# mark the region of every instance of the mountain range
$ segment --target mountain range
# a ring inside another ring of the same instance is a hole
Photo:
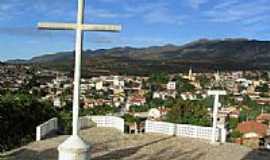
[[[226,70],[270,70],[270,41],[265,41],[242,39],[231,39],[215,40],[201,39],[181,46],[172,45],[156,46],[142,48],[122,47],[109,49],[89,50],[84,51],[83,57],[82,59],[83,65],[82,69],[84,74],[89,75],[112,74],[126,74],[143,75],[161,71],[172,73],[181,72],[185,71],[191,67],[196,71],[201,72],[205,71]],[[72,71],[74,60],[74,52],[62,52],[35,57],[29,60],[12,60],[6,61],[6,63],[19,64],[33,64],[48,68],[54,68],[66,71]]]

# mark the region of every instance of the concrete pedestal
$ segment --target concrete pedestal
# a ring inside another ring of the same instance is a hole
[[[79,136],[71,136],[63,143],[58,146],[58,150],[59,154],[58,160],[90,160],[91,156],[90,155],[90,145],[86,144]]]

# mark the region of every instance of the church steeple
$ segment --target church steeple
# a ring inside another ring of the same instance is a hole
[[[220,74],[218,69],[215,75],[215,81],[218,82],[220,81]]]
[[[188,78],[190,80],[194,79],[192,78],[193,76],[193,72],[191,67],[190,66]]]

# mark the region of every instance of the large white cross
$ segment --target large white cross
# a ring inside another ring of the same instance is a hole
[[[39,29],[56,30],[74,30],[76,31],[75,56],[75,65],[74,82],[73,103],[73,130],[72,134],[74,135],[78,135],[79,125],[78,126],[79,114],[79,109],[80,89],[81,67],[81,57],[83,45],[83,35],[84,31],[100,31],[117,32],[121,30],[121,26],[119,25],[112,25],[90,24],[84,24],[84,14],[85,0],[78,0],[78,4],[77,23],[72,23],[39,23],[38,26]]]
[[[226,91],[220,90],[210,90],[209,92],[208,90],[208,95],[212,95],[216,98],[214,98],[213,115],[213,121],[212,132],[211,143],[215,144],[214,143],[216,142],[216,133],[217,123],[218,109],[221,105],[219,101],[219,96],[224,95],[226,95]]]

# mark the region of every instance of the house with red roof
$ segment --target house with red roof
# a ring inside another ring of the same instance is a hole
[[[130,106],[134,105],[137,106],[141,106],[145,104],[146,102],[146,98],[143,96],[138,95],[134,95],[130,97],[129,96],[127,101],[126,104],[126,110],[128,111]]]
[[[267,136],[268,126],[264,124],[259,123],[253,120],[249,121],[246,121],[238,124],[237,129],[236,127],[237,132],[238,130],[242,135],[240,143],[250,147],[256,148],[259,147],[260,141]]]

